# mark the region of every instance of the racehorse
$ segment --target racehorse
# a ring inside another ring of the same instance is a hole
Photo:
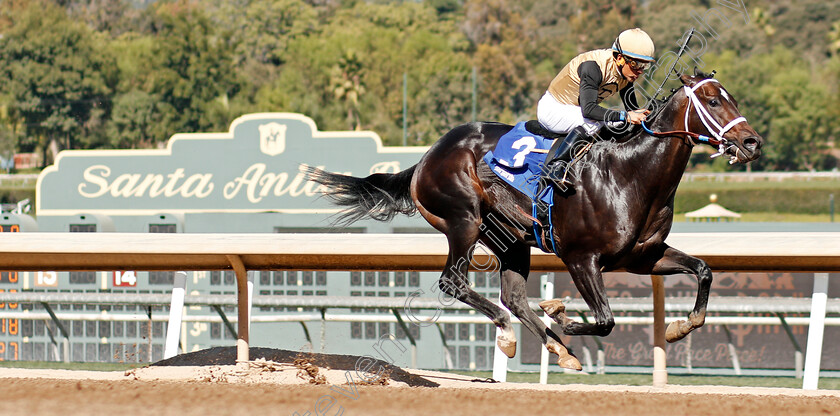
[[[542,309],[558,323],[564,334],[608,336],[615,324],[606,295],[602,272],[623,269],[636,274],[693,274],[699,283],[696,302],[686,321],[673,321],[666,330],[666,339],[673,343],[704,324],[712,274],[706,263],[664,243],[672,225],[675,193],[694,146],[701,141],[715,145],[733,162],[746,163],[759,157],[763,140],[741,115],[734,98],[712,76],[695,72],[694,76],[680,75],[683,85],[662,102],[650,126],[632,131],[623,139],[596,143],[575,167],[576,185],[570,192],[554,192],[552,217],[555,254],[563,260],[580,294],[595,316],[594,322],[582,323],[570,320],[560,299],[541,302]],[[494,148],[501,137],[514,126],[489,122],[474,122],[455,127],[436,142],[415,166],[395,174],[374,174],[362,179],[307,167],[308,178],[324,186],[324,192],[335,204],[346,207],[341,218],[348,224],[365,217],[388,222],[396,215],[419,213],[448,239],[449,253],[439,284],[442,291],[482,312],[501,330],[496,344],[511,359],[516,353],[516,338],[509,316],[497,305],[471,289],[467,277],[470,256],[478,241],[487,246],[498,259],[501,277],[501,301],[558,359],[560,367],[581,370],[579,361],[528,305],[525,283],[529,273],[531,248],[542,237],[533,226],[532,200],[494,175],[481,157]]]

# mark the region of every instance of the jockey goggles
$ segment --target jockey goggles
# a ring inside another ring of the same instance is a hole
[[[632,70],[637,71],[644,71],[650,67],[651,63],[646,61],[641,61],[637,60],[624,56],[625,62]]]

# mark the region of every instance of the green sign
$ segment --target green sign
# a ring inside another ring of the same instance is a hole
[[[299,114],[283,113],[261,113],[242,116],[233,122],[228,133],[194,133],[174,135],[163,150],[73,150],[60,152],[54,165],[45,168],[38,179],[36,208],[38,216],[69,215],[81,212],[94,212],[110,215],[145,215],[163,212],[182,213],[205,212],[259,212],[328,213],[337,211],[325,199],[319,199],[318,184],[306,181],[300,167],[306,165],[355,176],[366,176],[373,173],[395,173],[416,164],[428,147],[385,147],[375,132],[320,132],[311,118]]]

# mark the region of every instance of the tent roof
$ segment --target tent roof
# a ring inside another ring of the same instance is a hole
[[[729,210],[717,204],[713,203],[706,206],[695,211],[692,211],[685,214],[686,218],[717,218],[724,217],[735,218],[739,218],[742,216],[735,212]]]

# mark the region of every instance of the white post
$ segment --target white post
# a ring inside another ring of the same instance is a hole
[[[806,351],[803,384],[803,390],[816,390],[818,386],[821,356],[823,341],[825,319],[827,299],[828,277],[828,273],[814,273],[814,285]]]
[[[494,349],[494,358],[493,371],[492,378],[498,382],[506,382],[506,378],[507,366],[508,357],[501,350],[497,345]],[[496,331],[496,339],[502,335],[501,330],[497,326]]]
[[[654,351],[653,387],[659,388],[664,387],[667,383],[665,327],[664,288],[664,277],[660,275],[651,275],[654,307]]]
[[[185,295],[186,277],[186,272],[178,270],[175,274],[171,300],[165,347],[164,355],[164,359],[170,358],[176,356],[178,352],[178,347]]]
[[[253,298],[254,284],[254,273],[248,273],[247,291],[248,293],[248,324],[249,332],[250,334],[251,320],[251,315]],[[323,350],[323,344],[322,347]]]
[[[540,371],[539,384],[547,384],[547,380],[549,361],[549,353],[546,347],[541,348]],[[554,293],[554,288],[553,277],[545,276],[545,281],[543,285],[543,300],[549,300],[553,299]],[[550,328],[553,320],[545,314],[542,319],[546,326]]]
[[[795,371],[795,377],[799,379],[803,378],[803,365],[804,359],[802,351],[795,351],[794,357]]]

